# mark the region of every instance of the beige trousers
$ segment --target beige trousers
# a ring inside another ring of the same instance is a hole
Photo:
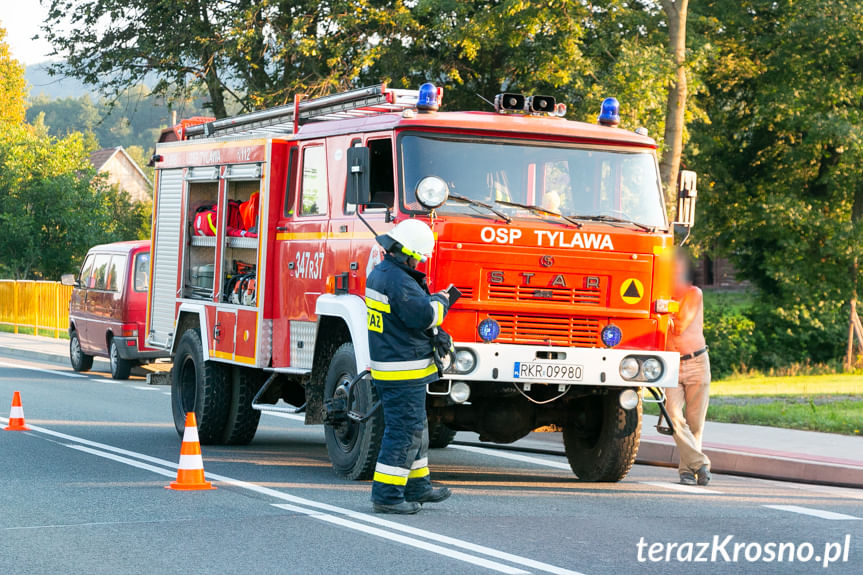
[[[710,367],[708,352],[691,359],[680,362],[679,386],[665,390],[667,398],[666,405],[675,429],[674,437],[679,453],[679,472],[687,471],[696,472],[704,465],[710,466],[710,460],[702,451],[702,433],[709,401]]]

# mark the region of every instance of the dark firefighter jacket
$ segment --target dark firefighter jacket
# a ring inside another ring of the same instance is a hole
[[[430,330],[443,322],[447,309],[447,299],[439,294],[429,295],[425,274],[410,268],[387,254],[368,276],[365,293],[372,377],[379,381],[408,381],[412,383],[428,383],[438,379],[438,371],[433,359],[433,338]]]

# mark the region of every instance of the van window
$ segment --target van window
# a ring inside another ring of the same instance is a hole
[[[119,291],[123,283],[122,278],[125,271],[127,256],[125,255],[113,255],[111,258],[106,277],[106,290],[115,292]]]
[[[303,174],[300,209],[302,215],[315,215],[327,213],[327,184],[324,146],[307,146],[303,151]]]
[[[95,256],[91,254],[92,255],[88,255],[83,264],[78,278],[80,288],[85,288],[89,287],[88,282],[91,274],[93,262]]]
[[[133,271],[133,289],[137,292],[146,292],[148,288],[149,274],[149,268],[150,256],[149,252],[142,252],[136,255]]]
[[[106,280],[111,257],[109,254],[96,254],[90,277],[87,284],[89,288],[94,289],[102,290],[106,289]]]

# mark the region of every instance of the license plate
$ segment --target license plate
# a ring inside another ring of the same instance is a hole
[[[581,381],[583,376],[583,366],[571,364],[534,362],[514,362],[513,377],[518,378],[573,381]]]

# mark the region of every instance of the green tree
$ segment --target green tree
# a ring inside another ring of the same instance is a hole
[[[0,273],[20,279],[38,278],[57,279],[59,275],[75,268],[92,245],[105,242],[146,237],[149,205],[134,205],[127,195],[111,187],[89,165],[87,140],[80,132],[60,139],[49,136],[45,127],[38,122],[34,125],[20,124],[0,127],[0,227],[4,232],[0,237]]]
[[[8,43],[4,40],[7,34],[6,29],[0,26],[0,123],[17,123],[23,121],[26,107],[25,102],[27,91],[26,82],[24,78],[24,67],[16,60],[12,58]]]

